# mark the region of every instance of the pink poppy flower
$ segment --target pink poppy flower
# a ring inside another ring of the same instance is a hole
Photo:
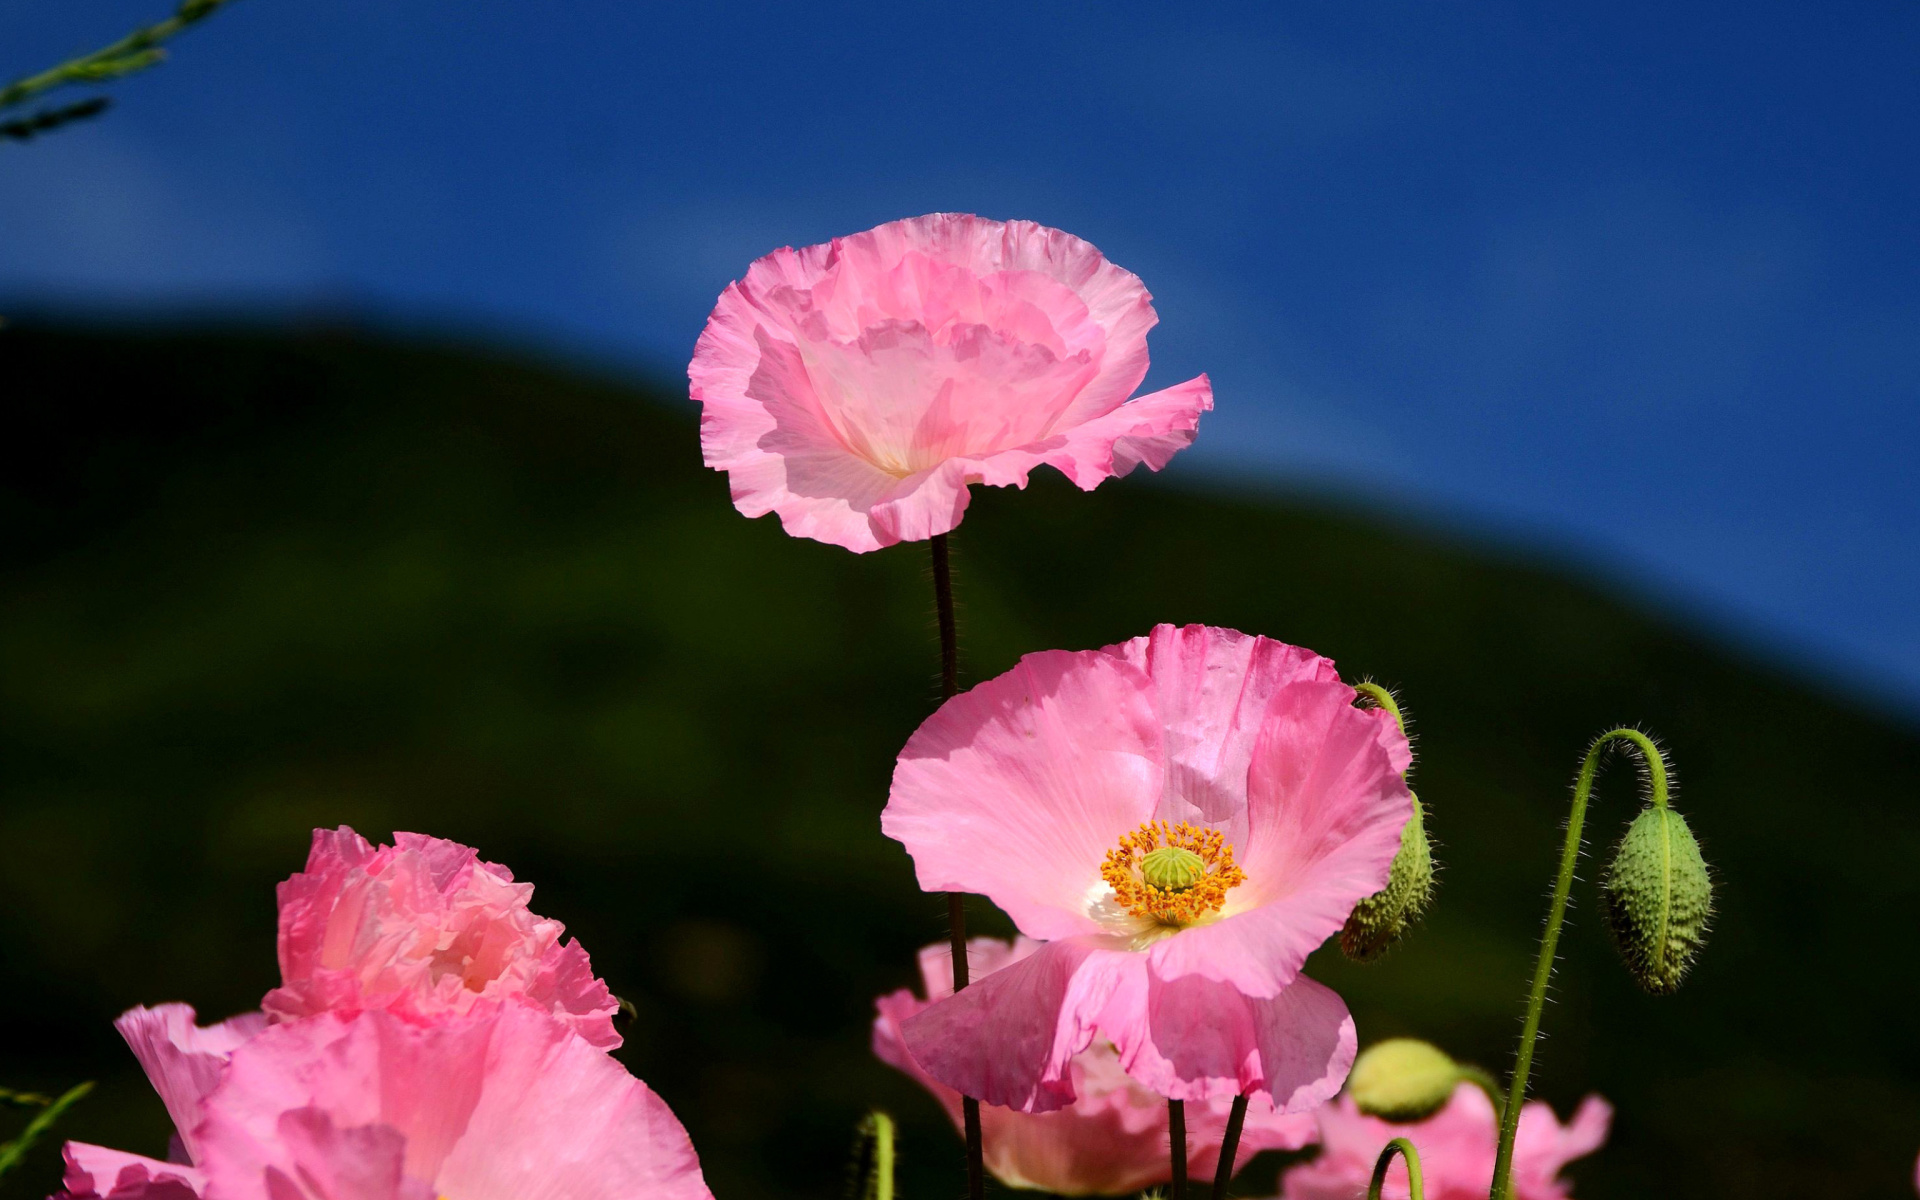
[[[1442,1109],[1418,1124],[1395,1124],[1360,1113],[1350,1097],[1342,1096],[1316,1113],[1322,1141],[1321,1154],[1311,1162],[1290,1168],[1283,1179],[1281,1200],[1363,1200],[1378,1156],[1392,1138],[1407,1137],[1420,1152],[1426,1200],[1484,1200],[1491,1186],[1498,1139],[1498,1124],[1491,1101],[1477,1086],[1462,1082]],[[1608,1135],[1612,1109],[1600,1096],[1586,1097],[1570,1122],[1562,1127],[1548,1104],[1536,1100],[1524,1106],[1516,1137],[1512,1178],[1516,1200],[1565,1200],[1570,1191],[1560,1175],[1567,1162],[1598,1150]],[[1409,1195],[1405,1165],[1396,1160],[1383,1187],[1383,1196],[1403,1200]]]
[[[207,1200],[520,1200],[539,1195],[591,1200],[644,1196],[670,1200],[711,1200],[686,1132],[660,1098],[567,1024],[529,1006],[507,1005],[463,1015],[448,1013],[427,1022],[382,1009],[346,1016],[331,1013],[274,1026],[236,1050],[221,1085],[207,1099],[198,1138],[204,1153],[200,1166]]]
[[[563,924],[531,913],[532,884],[516,883],[507,868],[479,860],[475,850],[454,842],[412,833],[396,833],[394,845],[375,848],[349,828],[315,831],[306,870],[279,885],[279,954],[283,985],[267,994],[262,1007],[276,1021],[323,1012],[385,1007],[420,1016],[464,1012],[483,1002],[522,1001],[549,1011],[602,1050],[616,1048],[621,1040],[611,1023],[618,1004],[576,941],[562,944]]]
[[[1129,401],[1148,369],[1147,333],[1158,320],[1143,284],[1082,239],[1026,221],[1000,222],[962,214],[935,214],[897,222],[802,250],[782,249],[758,261],[720,296],[688,366],[692,397],[703,405],[702,448],[707,466],[728,472],[734,503],[748,517],[777,512],[787,532],[864,552],[907,540],[923,540],[956,528],[967,505],[969,484],[1025,486],[1032,468],[1051,464],[1084,490],[1144,463],[1156,471],[1192,440],[1200,415],[1213,405],[1206,376]]]
[[[1097,651],[1031,653],[1012,670],[947,702],[917,731],[899,757],[882,829],[908,847],[925,890],[984,893],[1043,947],[901,1024],[911,1056],[938,1081],[983,1101],[1027,1112],[1046,1112],[1074,1102],[1071,1062],[1099,1036],[1114,1044],[1124,1069],[1155,1093],[1185,1100],[1264,1094],[1282,1113],[1307,1109],[1336,1093],[1355,1055],[1354,1027],[1339,996],[1299,973],[1308,954],[1341,927],[1354,904],[1383,888],[1413,803],[1401,775],[1410,759],[1407,742],[1386,713],[1359,709],[1329,660],[1297,647],[1217,628],[1159,626],[1149,636]]]
[[[1049,1113],[1028,1114],[986,1104],[981,1111],[987,1169],[1004,1185],[1067,1195],[1121,1195],[1168,1179],[1168,1109],[1162,1097],[1142,1087],[1122,1070],[1116,1049],[1102,1038],[1072,1058],[1069,1069],[1076,1099],[1071,1106]],[[945,943],[923,949],[919,959],[927,1000],[905,989],[877,999],[872,1043],[877,1057],[917,1080],[941,1102],[958,1130],[962,1128],[961,1095],[925,1073],[906,1050],[900,1025],[952,991],[952,962]],[[1279,1114],[1264,1097],[1250,1103],[1240,1143],[1239,1161],[1264,1149],[1297,1149],[1313,1140],[1317,1128],[1310,1114]],[[1188,1108],[1187,1143],[1190,1174],[1209,1177],[1217,1167],[1231,1101],[1218,1098]],[[1022,937],[1011,943],[982,937],[969,942],[969,960],[975,980],[1031,956],[1041,944]]]

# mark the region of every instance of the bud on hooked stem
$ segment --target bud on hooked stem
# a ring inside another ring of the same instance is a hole
[[[1648,805],[1630,828],[1603,884],[1611,923],[1630,972],[1650,991],[1672,991],[1702,940],[1711,905],[1711,883],[1690,830],[1668,804],[1668,766],[1663,752],[1646,734],[1632,728],[1616,728],[1597,737],[1583,761],[1574,790],[1560,864],[1541,944],[1501,1129],[1490,1199],[1512,1200],[1512,1155],[1548,985],[1579,852],[1586,810],[1601,757],[1615,743],[1637,750],[1648,793]]]
[[[1382,1189],[1393,1158],[1397,1154],[1404,1158],[1408,1170],[1409,1200],[1424,1200],[1424,1189],[1419,1152],[1412,1142],[1405,1138],[1395,1138],[1390,1141],[1382,1151],[1375,1164],[1367,1195],[1369,1200],[1381,1200]]]
[[[1394,1123],[1411,1123],[1425,1120],[1447,1105],[1460,1083],[1470,1083],[1487,1095],[1497,1119],[1504,1111],[1504,1097],[1496,1080],[1482,1068],[1458,1062],[1434,1045],[1414,1038],[1391,1038],[1373,1044],[1357,1056],[1345,1088],[1360,1112]]]
[[[1415,795],[1411,817],[1402,830],[1400,846],[1392,862],[1387,887],[1354,906],[1341,932],[1340,943],[1344,955],[1357,962],[1366,963],[1376,960],[1399,939],[1430,902],[1433,884],[1432,850],[1424,826],[1423,806]],[[1404,717],[1389,689],[1368,680],[1354,686],[1358,695],[1391,714],[1404,734]]]

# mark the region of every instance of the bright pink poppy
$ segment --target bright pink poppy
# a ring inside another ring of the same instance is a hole
[[[1491,1186],[1499,1134],[1493,1104],[1477,1086],[1462,1082],[1439,1113],[1415,1124],[1395,1124],[1361,1114],[1350,1097],[1342,1096],[1316,1113],[1323,1145],[1318,1158],[1287,1171],[1280,1200],[1364,1200],[1378,1156],[1392,1138],[1407,1137],[1420,1152],[1426,1200],[1484,1200]],[[1588,1096],[1567,1125],[1561,1125],[1548,1104],[1533,1100],[1523,1108],[1515,1143],[1512,1178],[1516,1200],[1564,1200],[1570,1194],[1561,1173],[1567,1163],[1599,1149],[1608,1135],[1612,1109],[1600,1096]],[[1409,1197],[1405,1165],[1396,1159],[1383,1188],[1383,1196],[1399,1200]]]
[[[617,1003],[577,942],[562,943],[563,924],[531,913],[532,884],[516,883],[506,867],[480,861],[475,850],[448,840],[397,832],[394,845],[375,848],[351,829],[315,830],[306,870],[279,885],[279,954],[283,985],[267,994],[262,1007],[272,1019],[285,1020],[321,1012],[383,1007],[422,1016],[466,1011],[483,1002],[520,1001],[548,1010],[603,1050],[617,1047],[621,1040],[611,1024]]]
[[[1131,1193],[1168,1178],[1168,1110],[1164,1099],[1127,1076],[1112,1045],[1100,1038],[1073,1058],[1068,1066],[1076,1098],[1072,1105],[1054,1112],[1029,1114],[989,1105],[981,1106],[986,1168],[1005,1185],[1067,1195],[1117,1195]],[[952,993],[952,962],[945,943],[923,949],[919,963],[928,1000],[904,989],[878,999],[872,1046],[880,1058],[923,1084],[944,1105],[957,1130],[962,1127],[961,1096],[924,1072],[905,1049],[900,1024]],[[1237,1158],[1239,1162],[1264,1149],[1297,1149],[1314,1139],[1316,1127],[1310,1114],[1279,1114],[1263,1096],[1250,1103]],[[1226,1098],[1191,1105],[1187,1113],[1188,1171],[1196,1177],[1209,1177],[1217,1166],[1230,1105]],[[1011,943],[982,937],[969,942],[970,970],[977,979],[1030,956],[1041,944],[1022,937]]]
[[[207,1099],[199,1137],[207,1200],[525,1200],[536,1195],[598,1200],[644,1196],[668,1200],[711,1200],[688,1136],[662,1100],[568,1024],[527,1005],[508,1005],[464,1015],[446,1013],[428,1022],[379,1009],[348,1016],[326,1014],[272,1027],[235,1051],[221,1085]]]
[[[1027,221],[999,222],[962,214],[931,214],[799,250],[785,248],[757,261],[720,295],[689,366],[692,397],[703,405],[702,448],[707,466],[728,472],[735,506],[749,517],[777,511],[787,532],[862,552],[946,533],[960,522],[972,483],[1025,486],[1032,468],[1051,464],[1084,490],[1144,463],[1156,471],[1189,442],[1213,398],[1206,376],[1129,401],[1148,369],[1147,333],[1158,320],[1143,284],[1080,238]]]
[[[1358,708],[1330,661],[1297,647],[1217,628],[1159,626],[1149,636],[1097,651],[1031,653],[1012,670],[945,703],[914,735],[899,758],[882,828],[910,850],[923,889],[985,894],[1045,946],[902,1024],[910,1053],[936,1080],[985,1102],[1035,1113],[1073,1103],[1072,1060],[1100,1037],[1113,1043],[1127,1072],[1157,1094],[1188,1100],[1263,1094],[1283,1113],[1311,1108],[1337,1091],[1355,1055],[1354,1027],[1339,996],[1299,973],[1308,954],[1342,926],[1355,903],[1383,888],[1413,803],[1402,776],[1410,757],[1406,740],[1386,713]]]

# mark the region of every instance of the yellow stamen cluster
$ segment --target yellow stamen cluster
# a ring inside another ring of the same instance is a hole
[[[1246,875],[1234,862],[1233,850],[1220,832],[1197,827],[1185,822],[1173,826],[1164,821],[1152,821],[1121,837],[1118,846],[1107,853],[1101,872],[1119,904],[1136,917],[1150,918],[1166,925],[1186,926],[1222,908],[1227,891],[1245,881]]]

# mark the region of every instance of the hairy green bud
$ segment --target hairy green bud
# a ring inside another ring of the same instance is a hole
[[[1712,880],[1696,840],[1682,816],[1665,805],[1648,805],[1630,825],[1603,880],[1602,891],[1610,932],[1630,972],[1646,991],[1665,995],[1677,990],[1705,938],[1712,911]]]
[[[1365,963],[1377,960],[1423,912],[1431,900],[1434,876],[1430,844],[1424,828],[1423,808],[1417,796],[1413,799],[1413,814],[1402,830],[1401,844],[1392,863],[1388,884],[1383,890],[1360,902],[1351,912],[1339,938],[1342,951],[1352,960]]]
[[[1427,1042],[1409,1038],[1392,1038],[1370,1046],[1358,1056],[1347,1081],[1347,1091],[1361,1112],[1393,1122],[1414,1122],[1426,1119],[1445,1105],[1464,1076],[1462,1067],[1441,1050]]]

